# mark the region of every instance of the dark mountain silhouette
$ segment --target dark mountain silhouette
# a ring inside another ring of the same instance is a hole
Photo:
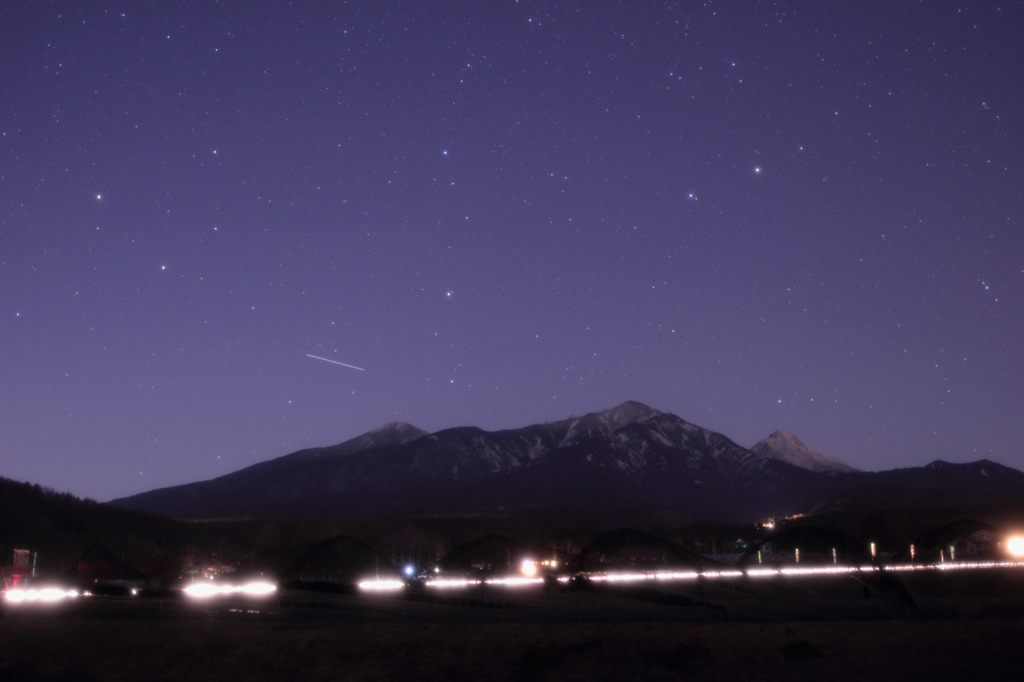
[[[215,524],[182,523],[165,517],[113,507],[34,485],[0,478],[0,565],[10,564],[12,549],[25,548],[38,553],[39,574],[50,579],[62,578],[73,580],[76,576],[76,566],[84,556],[88,570],[95,571],[96,547],[116,548],[115,557],[119,563],[154,578],[161,577],[161,557],[166,556],[176,569],[180,556],[189,548],[238,556],[252,543],[241,528],[228,534]],[[83,549],[94,546],[94,550],[82,555]]]
[[[450,428],[431,435],[407,424],[391,424],[336,446],[300,451],[208,481],[161,489],[110,502],[115,506],[148,510],[184,518],[238,518],[247,516],[304,514],[327,509],[350,512],[381,506],[393,506],[391,496],[438,487],[455,487],[498,474],[508,474],[538,461],[553,451],[609,433],[629,423],[662,414],[639,403],[628,402],[610,410],[519,429],[489,432],[473,427]]]
[[[139,504],[128,502],[141,496],[112,501],[111,505],[140,510],[161,510],[157,513],[184,518],[244,518],[253,515],[254,509],[283,509],[290,503],[318,490],[324,482],[317,477],[324,471],[346,470],[365,465],[378,453],[426,436],[427,432],[408,424],[395,422],[385,425],[336,446],[301,450],[279,458],[257,464],[216,479],[143,493],[145,500]],[[358,464],[352,457],[361,453],[370,453]]]
[[[407,424],[391,424],[337,446],[301,451],[212,480],[157,490],[110,502],[117,506],[194,519],[229,518],[289,518],[344,516],[367,518],[442,517],[583,518],[605,522],[630,516],[668,512],[690,518],[745,521],[841,508],[935,504],[963,504],[1024,501],[1024,473],[987,461],[965,464],[934,463],[925,467],[879,472],[813,470],[829,459],[816,455],[808,461],[745,449],[724,436],[633,401],[608,410],[519,429],[489,432],[473,427],[459,427],[428,434]]]

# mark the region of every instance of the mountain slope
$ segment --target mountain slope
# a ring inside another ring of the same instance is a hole
[[[629,401],[609,410],[519,429],[487,432],[475,427],[458,427],[429,434],[406,424],[391,424],[332,447],[303,450],[208,481],[165,488],[111,501],[114,505],[186,518],[219,518],[274,514],[307,513],[323,508],[357,510],[364,507],[372,497],[439,485],[456,485],[518,470],[556,450],[609,433],[627,424],[662,414],[640,403]]]
[[[112,500],[110,505],[184,518],[242,518],[251,516],[256,509],[277,507],[303,492],[310,484],[309,479],[322,469],[336,467],[360,453],[372,457],[372,453],[414,441],[430,434],[414,426],[396,421],[334,446],[302,450],[210,480],[154,490],[134,496]]]
[[[213,480],[147,492],[111,502],[119,506],[192,519],[334,517],[388,518],[416,516],[608,519],[665,512],[697,519],[747,521],[826,509],[972,502],[1024,501],[1024,473],[987,461],[962,466],[937,462],[926,467],[880,472],[843,471],[836,462],[809,452],[794,436],[772,434],[776,450],[756,452],[739,446],[726,437],[638,403],[628,402],[609,410],[519,429],[489,432],[473,427],[459,427],[428,434],[408,425],[392,424],[337,446],[299,451]]]
[[[826,457],[807,448],[795,435],[782,431],[776,431],[767,438],[752,446],[751,451],[762,456],[787,462],[796,466],[813,471],[822,472],[832,471],[845,472],[859,471],[839,459]]]

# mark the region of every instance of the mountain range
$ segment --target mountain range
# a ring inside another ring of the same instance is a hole
[[[357,517],[361,518],[456,517],[574,518],[607,520],[668,512],[696,520],[749,521],[841,508],[1024,501],[1024,473],[987,460],[966,464],[933,463],[926,466],[881,472],[860,472],[843,462],[810,451],[794,435],[778,431],[748,450],[722,435],[631,400],[608,410],[517,429],[490,432],[474,427],[456,427],[431,434],[406,423],[390,423],[339,445],[302,450],[211,480],[159,489],[111,501],[112,505],[188,519]]]

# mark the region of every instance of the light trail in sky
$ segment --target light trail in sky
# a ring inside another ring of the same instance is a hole
[[[307,357],[324,361],[335,364],[354,369],[361,371],[366,371],[365,369],[344,363],[321,357],[309,354],[306,354]]]

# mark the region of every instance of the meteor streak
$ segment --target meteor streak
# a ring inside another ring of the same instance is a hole
[[[343,366],[361,371],[366,371],[365,369],[351,365],[325,358],[309,354],[306,354],[306,356],[312,358]]]

